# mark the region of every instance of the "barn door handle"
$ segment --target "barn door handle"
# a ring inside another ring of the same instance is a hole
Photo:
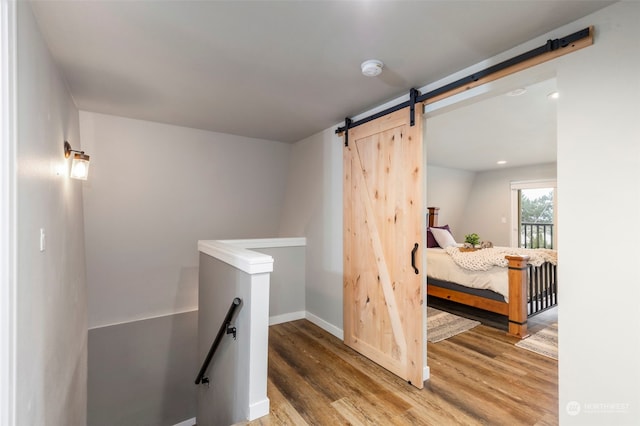
[[[415,272],[415,274],[419,274],[419,271],[415,263],[415,255],[417,250],[419,246],[418,243],[415,243],[414,247],[411,252],[411,264]]]

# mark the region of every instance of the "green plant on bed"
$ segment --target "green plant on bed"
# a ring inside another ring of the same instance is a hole
[[[465,243],[468,243],[472,245],[473,247],[477,246],[480,242],[480,237],[475,233],[471,233],[473,234],[469,234],[465,235]]]

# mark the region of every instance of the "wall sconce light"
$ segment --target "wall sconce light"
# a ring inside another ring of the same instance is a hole
[[[70,172],[70,177],[76,179],[83,180],[87,180],[90,161],[90,156],[85,154],[84,151],[78,151],[72,149],[70,144],[66,140],[64,143],[64,152],[65,158],[69,158],[73,152],[73,155]]]

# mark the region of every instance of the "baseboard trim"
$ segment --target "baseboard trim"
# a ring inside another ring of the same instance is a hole
[[[192,426],[196,425],[196,418],[194,417],[189,419],[188,419],[181,422],[173,426]]]
[[[344,335],[343,330],[330,323],[319,317],[307,311],[306,310],[306,314],[305,318],[314,324],[341,340],[344,340]]]
[[[273,316],[269,318],[269,326],[274,325],[306,318],[306,311],[297,311],[299,312],[294,312]]]
[[[430,370],[429,366],[424,366],[423,371],[423,381],[429,380],[430,378]]]
[[[249,409],[248,418],[247,420],[251,421],[269,414],[270,402],[269,398],[265,398],[264,400],[260,401],[250,404]]]

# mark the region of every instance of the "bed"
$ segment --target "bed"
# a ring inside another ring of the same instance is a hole
[[[528,337],[527,324],[528,318],[557,305],[557,286],[556,263],[552,257],[547,258],[538,256],[538,252],[533,250],[505,248],[502,262],[505,266],[494,266],[482,271],[472,271],[462,267],[454,261],[454,257],[460,257],[458,248],[451,247],[446,249],[438,248],[426,248],[427,266],[427,294],[431,297],[437,297],[503,315],[508,316],[508,334],[521,338]],[[438,227],[438,207],[429,207],[428,224],[429,228]],[[500,249],[490,249],[493,254],[502,253]],[[485,257],[491,257],[488,250]]]

